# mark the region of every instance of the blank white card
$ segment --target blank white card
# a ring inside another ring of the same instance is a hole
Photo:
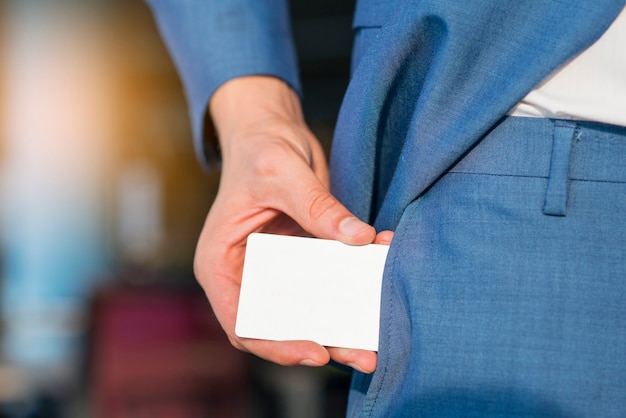
[[[256,233],[248,236],[235,333],[241,337],[283,341],[290,340],[310,340],[325,346],[353,348],[377,351],[378,343],[381,289],[384,266],[389,246],[383,245],[350,246],[337,241]]]

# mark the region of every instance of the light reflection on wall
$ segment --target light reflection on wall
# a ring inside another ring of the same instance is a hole
[[[4,354],[9,361],[29,367],[52,368],[55,377],[66,377],[76,352],[81,331],[81,318],[87,296],[109,262],[106,234],[103,230],[106,202],[103,198],[104,173],[110,157],[107,142],[111,137],[111,82],[107,74],[106,58],[102,54],[102,39],[94,18],[95,9],[85,6],[77,7],[77,2],[13,1],[6,4],[5,75],[5,109],[4,156],[2,166],[3,194],[2,198],[4,267],[3,278]]]
[[[145,4],[140,0],[6,0],[1,3],[3,42],[0,48],[2,116],[0,162],[0,229],[2,260],[1,288],[4,360],[36,370],[36,374],[60,387],[62,377],[72,381],[81,348],[87,304],[93,290],[122,270],[191,269],[195,241],[215,192],[217,173],[203,174],[195,160],[182,88]]]
[[[121,263],[152,268],[191,268],[196,239],[216,191],[218,172],[203,173],[196,160],[193,150],[189,120],[181,83],[156,28],[149,10],[143,0],[102,0],[109,8],[107,40],[115,66],[116,79],[114,156],[111,175],[115,224],[114,250]],[[152,189],[152,197],[145,189],[143,198],[138,197],[132,210],[122,200],[128,187],[136,187],[138,171],[146,187]],[[130,230],[125,226],[129,220],[150,209],[150,199],[161,202],[155,212],[147,213],[143,230],[137,226]],[[149,219],[153,226],[146,225]]]

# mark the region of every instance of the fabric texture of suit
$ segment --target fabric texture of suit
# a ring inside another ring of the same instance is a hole
[[[411,0],[366,0],[358,2],[355,17],[356,37],[352,78],[339,116],[331,158],[332,191],[356,215],[382,229],[396,230],[383,280],[379,364],[374,375],[354,374],[349,407],[349,416],[623,416],[626,406],[626,312],[623,301],[626,290],[626,233],[623,214],[626,209],[626,130],[609,126],[538,119],[506,118],[505,113],[551,72],[598,39],[625,5],[623,0],[531,2]],[[247,74],[272,74],[299,88],[285,5],[278,0],[183,1],[150,1],[188,88],[197,145],[208,96],[226,79]]]

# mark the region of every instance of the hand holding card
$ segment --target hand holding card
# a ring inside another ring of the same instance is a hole
[[[310,340],[325,346],[351,348],[377,351],[378,345],[381,285],[384,266],[389,246],[374,244],[360,246],[350,246],[337,241],[254,233],[248,237],[235,332],[240,337],[282,341],[293,340]]]

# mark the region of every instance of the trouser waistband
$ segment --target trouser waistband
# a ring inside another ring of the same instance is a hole
[[[522,117],[507,117],[502,120],[471,150],[449,171],[453,173],[460,173],[547,178],[544,206],[543,211],[546,215],[565,216],[571,181],[588,181],[626,183],[626,128],[597,123]]]
[[[551,171],[551,164],[557,141],[561,143],[558,147],[563,148],[566,142],[569,150],[567,175],[570,180],[619,182],[626,182],[626,127],[587,122],[521,117],[506,117],[501,120],[488,134],[453,167],[450,172],[538,177],[549,178]]]

